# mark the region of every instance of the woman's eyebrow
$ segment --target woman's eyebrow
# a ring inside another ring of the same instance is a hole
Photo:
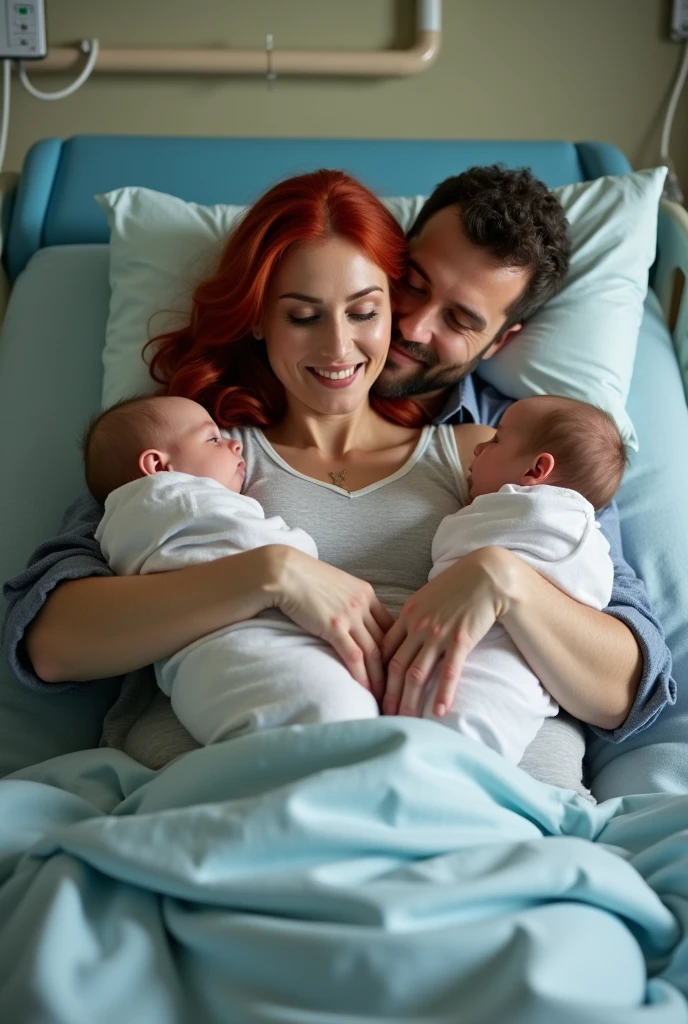
[[[487,325],[485,318],[476,311],[462,303],[455,300],[450,301],[451,307],[460,311],[473,321],[478,330],[484,330]],[[430,277],[420,264],[415,260],[410,257],[407,261],[407,265],[413,268],[426,283],[431,284]]]
[[[364,289],[347,297],[346,301],[349,302],[363,297],[373,292],[377,291],[381,292],[384,290],[378,286],[371,286]]]
[[[323,304],[323,299],[301,293],[293,292],[281,294],[277,299],[294,299],[313,304]],[[345,301],[350,302],[363,297],[373,292],[377,291],[382,292],[383,289],[379,286],[371,286],[346,297]]]

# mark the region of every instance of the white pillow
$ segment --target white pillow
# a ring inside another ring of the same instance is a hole
[[[637,448],[634,429],[625,411],[649,271],[655,255],[658,204],[667,168],[658,168],[615,177],[606,177],[554,190],[571,225],[572,252],[570,268],[563,290],[537,313],[511,343],[491,359],[480,362],[477,373],[503,393],[515,398],[544,393],[565,395],[595,403],[612,413],[625,439]],[[212,271],[228,234],[246,208],[221,205],[206,207],[143,188],[121,188],[96,198],[108,216],[111,229],[110,283],[112,293],[104,353],[103,407],[133,393],[150,392],[154,387],[140,353],[147,339],[186,322],[195,284]],[[424,196],[384,200],[407,231],[425,200]]]

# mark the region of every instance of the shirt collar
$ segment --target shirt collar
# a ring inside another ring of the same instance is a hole
[[[462,423],[466,422],[473,423],[479,422],[479,413],[478,400],[473,375],[469,374],[448,389],[444,405],[433,420],[434,425],[450,421]]]

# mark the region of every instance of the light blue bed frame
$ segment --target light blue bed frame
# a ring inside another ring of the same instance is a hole
[[[606,143],[245,139],[91,136],[43,140],[30,150],[20,176],[0,175],[0,221],[6,296],[12,290],[0,344],[0,462],[3,480],[0,576],[4,580],[19,570],[36,544],[56,529],[63,509],[81,484],[75,441],[87,417],[99,406],[102,375],[100,355],[104,338],[100,329],[89,351],[70,349],[68,339],[59,352],[32,335],[29,326],[17,322],[20,297],[26,304],[27,265],[49,246],[101,245],[108,242],[108,226],[92,196],[123,185],[142,185],[201,203],[247,203],[284,176],[323,166],[338,167],[352,172],[381,195],[427,194],[440,180],[471,165],[500,162],[513,167],[528,166],[551,187],[631,170],[624,155]],[[630,407],[649,466],[662,457],[665,430],[682,453],[688,448],[688,418],[681,381],[688,379],[688,303],[681,300],[683,275],[688,273],[688,214],[674,204],[662,203],[654,284],[674,339],[657,340],[658,350],[636,373]],[[4,662],[0,667],[0,775],[29,763],[98,743],[100,722],[115,693],[114,687],[96,683],[87,696],[40,697],[21,688]],[[688,709],[681,702],[653,728],[654,758],[648,775],[653,789],[688,789]],[[631,755],[644,764],[646,739],[624,745],[623,751],[599,743],[592,751],[593,768],[609,791],[623,791]],[[688,610],[688,538],[679,556],[686,568],[686,600],[669,592],[663,612],[680,682],[688,673],[688,642],[683,637]],[[626,537],[627,552],[640,572],[652,574],[652,561],[644,560],[636,528]],[[628,497],[637,518],[646,478],[639,469],[628,483]],[[688,499],[688,471],[683,460],[672,470],[682,478],[676,500]],[[104,287],[86,279],[83,287]]]

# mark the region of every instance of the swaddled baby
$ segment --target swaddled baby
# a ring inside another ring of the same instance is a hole
[[[200,404],[178,396],[126,400],[99,416],[88,430],[84,446],[87,485],[95,498],[105,504],[105,513],[94,535],[107,562],[118,575],[134,575],[172,570],[272,544],[287,544],[317,557],[315,541],[301,529],[291,529],[280,516],[266,518],[259,502],[240,493],[245,473],[241,442],[222,437],[216,424]],[[175,714],[198,743],[209,744],[246,732],[284,725],[378,717],[376,699],[352,677],[330,645],[301,629],[278,610],[267,610],[254,617],[209,634],[154,665],[158,685],[169,696]]]
[[[470,504],[442,521],[433,540],[431,579],[467,553],[492,544],[509,549],[578,601],[600,610],[608,604],[612,592],[613,568],[608,545],[595,519],[595,512],[608,504],[619,487],[627,461],[627,450],[611,417],[596,407],[570,399],[542,396],[516,401],[504,414],[492,439],[476,447],[468,478]],[[500,623],[496,623],[469,655],[462,669],[452,706],[439,721],[495,749],[516,764],[545,720],[559,710]],[[435,680],[424,705],[423,717],[432,718],[437,689]]]

